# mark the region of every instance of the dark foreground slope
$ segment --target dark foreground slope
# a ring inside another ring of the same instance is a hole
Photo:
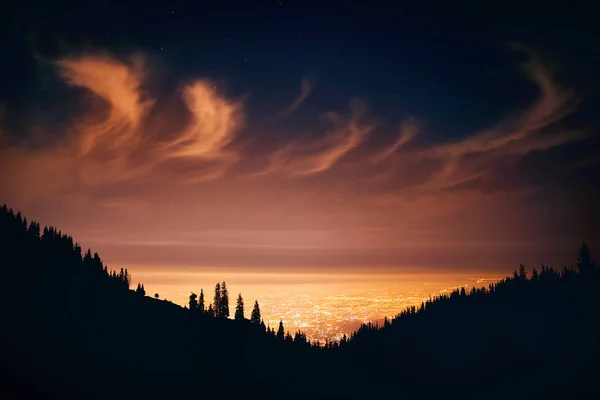
[[[71,238],[51,229],[43,230],[4,208],[0,210],[0,261],[2,281],[1,391],[15,398],[57,396],[75,398],[158,398],[192,397],[247,398],[431,398],[435,397],[488,398],[595,398],[599,368],[600,275],[596,266],[584,253],[580,272],[558,272],[548,268],[527,278],[525,271],[486,290],[457,293],[428,302],[418,310],[408,310],[382,329],[366,326],[340,346],[318,349],[302,343],[279,340],[246,321],[220,320],[187,310],[168,302],[141,296],[128,289],[130,276],[125,272],[111,274],[96,255],[84,254]]]
[[[323,360],[322,351],[305,345],[280,341],[249,321],[220,320],[187,310],[169,302],[138,295],[128,289],[130,276],[126,273],[111,274],[96,255],[84,254],[71,238],[51,228],[40,233],[37,224],[31,224],[2,208],[0,212],[0,262],[2,273],[2,388],[16,394],[37,396],[58,394],[80,398],[150,397],[169,398],[186,394],[205,395],[213,393],[225,398],[234,395],[269,397],[274,394],[280,395],[292,388],[301,394],[306,390],[297,384],[333,369]],[[321,391],[318,379],[307,389]]]
[[[374,354],[381,355],[390,367],[376,370],[375,374],[384,382],[398,381],[401,386],[420,387],[425,391],[453,393],[480,398],[600,398],[600,275],[597,266],[588,260],[580,264],[582,274],[565,268],[561,272],[545,266],[528,274],[523,267],[511,277],[491,285],[487,289],[457,290],[407,310],[382,329],[368,325],[362,326],[339,353],[349,361],[358,360],[356,369],[363,375],[372,375],[365,361]]]

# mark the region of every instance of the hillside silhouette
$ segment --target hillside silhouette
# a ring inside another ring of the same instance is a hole
[[[4,206],[0,209],[0,261],[2,278],[2,398],[174,398],[181,395],[187,398],[435,398],[442,396],[468,398],[600,398],[598,378],[600,363],[600,270],[585,243],[578,251],[576,269],[545,267],[529,270],[522,265],[509,277],[486,288],[460,289],[407,309],[381,326],[366,324],[341,342],[311,343],[302,332],[286,332],[283,320],[278,327],[264,327],[258,302],[228,293],[226,282],[217,283],[214,293],[192,293],[185,308],[146,293],[143,283],[134,284],[128,270],[111,271],[97,254],[82,249],[72,238],[53,227],[43,227]],[[229,319],[229,301],[237,307]]]

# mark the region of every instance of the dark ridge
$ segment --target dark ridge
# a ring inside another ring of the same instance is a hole
[[[543,267],[528,273],[523,265],[509,277],[486,288],[461,289],[407,309],[381,327],[368,323],[340,342],[310,343],[303,334],[286,332],[282,322],[277,330],[264,328],[258,303],[254,303],[250,320],[244,318],[244,299],[239,294],[234,319],[227,318],[229,297],[225,282],[217,284],[214,300],[192,294],[187,308],[147,295],[141,282],[131,291],[131,276],[127,270],[111,271],[97,254],[83,251],[72,238],[51,227],[43,228],[4,206],[0,210],[0,263],[3,286],[0,370],[2,398],[175,398],[179,396],[237,398],[434,398],[438,397],[496,399],[600,398],[600,388],[596,378],[600,369],[600,270],[585,243],[579,251],[577,269]]]

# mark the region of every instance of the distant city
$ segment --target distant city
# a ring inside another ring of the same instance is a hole
[[[384,318],[392,318],[409,305],[417,305],[431,297],[458,287],[485,287],[501,278],[491,277],[468,277],[459,275],[446,277],[421,275],[405,276],[383,275],[374,277],[366,275],[363,283],[356,278],[350,282],[343,277],[327,276],[321,279],[314,277],[307,283],[274,283],[258,282],[258,276],[252,283],[244,282],[236,283],[235,278],[227,279],[228,274],[223,274],[230,288],[230,296],[233,300],[240,291],[245,301],[245,312],[248,319],[254,299],[259,301],[264,323],[275,329],[281,318],[287,331],[295,332],[300,330],[312,341],[340,340],[344,334],[348,336],[365,322],[383,323]],[[175,285],[153,284],[154,279],[141,273],[134,274],[140,281],[145,282],[150,296],[158,289],[159,296],[182,306],[187,305],[191,290],[199,294],[199,289],[203,288],[208,305],[213,296],[214,284],[220,280],[218,273],[213,272],[208,275],[200,273]],[[236,301],[230,301],[230,315],[234,315]],[[201,281],[202,285],[194,284],[193,281]],[[214,282],[207,285],[203,282]]]

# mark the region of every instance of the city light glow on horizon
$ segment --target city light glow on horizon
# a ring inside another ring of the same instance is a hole
[[[363,323],[370,322],[381,324],[384,317],[393,318],[408,306],[419,305],[431,297],[462,287],[467,289],[485,287],[498,280],[500,275],[479,276],[475,278],[467,273],[448,273],[444,274],[358,273],[353,274],[337,273],[268,273],[264,272],[204,270],[196,271],[151,271],[145,272],[134,267],[132,271],[134,282],[145,283],[146,295],[151,296],[158,292],[160,298],[187,307],[190,292],[198,294],[203,288],[206,308],[213,300],[215,283],[226,281],[229,293],[230,314],[233,318],[238,293],[242,294],[247,319],[256,299],[259,303],[265,324],[276,329],[282,319],[285,329],[293,334],[300,329],[311,341],[340,340],[344,334],[348,337]]]

